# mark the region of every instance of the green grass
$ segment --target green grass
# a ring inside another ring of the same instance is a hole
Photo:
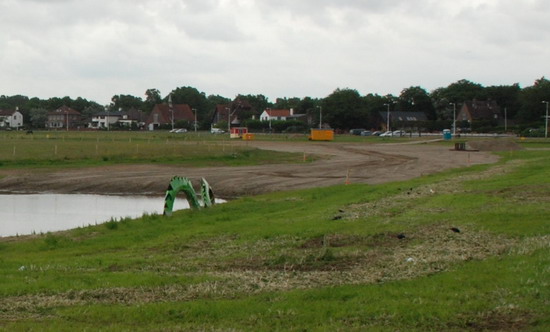
[[[96,166],[125,163],[138,164],[148,163],[179,164],[198,167],[211,166],[233,166],[252,165],[270,163],[291,163],[304,162],[301,154],[277,152],[251,148],[241,142],[214,135],[204,134],[172,134],[164,132],[157,133],[141,132],[37,132],[32,135],[26,135],[18,132],[0,135],[0,167],[4,168],[39,167],[75,167]]]
[[[377,185],[352,185],[277,193],[241,199],[200,211],[180,211],[168,218],[151,214],[135,220],[127,219],[58,233],[0,239],[0,329],[54,331],[67,330],[278,330],[361,331],[365,330],[410,331],[516,330],[547,331],[550,327],[550,225],[548,221],[550,189],[550,151],[516,151],[503,154],[500,163],[453,170],[408,181]]]

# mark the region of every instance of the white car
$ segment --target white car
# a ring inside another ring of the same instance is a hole
[[[406,132],[402,130],[397,130],[393,132],[392,136],[396,136],[398,137],[405,136],[406,134]]]
[[[381,137],[388,137],[392,136],[393,132],[391,131],[387,131],[379,135]]]
[[[225,131],[221,129],[217,128],[211,128],[211,133],[214,134],[221,134],[225,133]]]
[[[187,131],[188,130],[184,128],[180,128],[178,129],[174,129],[169,132],[173,133],[186,133]]]

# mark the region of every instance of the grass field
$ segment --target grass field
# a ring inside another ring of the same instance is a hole
[[[60,233],[0,239],[0,330],[70,331],[75,330],[140,330],[285,331],[322,330],[452,331],[515,330],[550,331],[550,150],[505,152],[499,164],[460,169],[407,181],[380,185],[351,185],[280,193],[244,198],[205,210],[177,212],[170,218],[153,215],[134,220],[126,219]]]
[[[0,168],[57,167],[73,167],[96,166],[125,163],[139,164],[148,163],[177,164],[200,167],[209,166],[239,166],[272,163],[287,163],[304,162],[299,154],[268,151],[251,148],[239,141],[229,139],[228,135],[213,135],[207,132],[173,134],[166,131],[145,132],[99,131],[36,131],[31,135],[21,132],[0,132]],[[414,140],[419,138],[389,138],[337,135],[334,142],[365,143],[388,143]],[[256,134],[256,140],[265,141],[304,142],[308,139],[306,134]],[[316,156],[311,156],[307,161],[314,161]]]
[[[278,162],[282,163],[303,161],[301,155],[297,154],[269,151],[251,148],[225,136],[200,133],[173,134],[166,132],[49,132],[43,131],[28,135],[23,132],[11,132],[0,134],[0,167],[6,168],[37,167],[68,167],[97,166],[124,163],[140,164],[147,163],[180,164],[188,166],[239,166]]]

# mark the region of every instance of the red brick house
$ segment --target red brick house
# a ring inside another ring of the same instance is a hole
[[[146,126],[149,130],[153,130],[157,128],[162,125],[171,125],[173,121],[175,123],[181,120],[189,121],[188,122],[193,124],[195,117],[193,111],[189,105],[185,104],[177,104],[172,106],[172,108],[167,104],[157,104],[155,106],[145,122]]]
[[[487,101],[479,101],[474,99],[473,101],[466,101],[462,106],[456,117],[457,122],[463,121],[467,121],[470,125],[474,122],[480,121],[493,122],[498,123],[502,118],[501,109],[496,102],[491,100]]]
[[[237,99],[229,104],[220,104],[216,106],[214,113],[212,117],[212,126],[216,126],[218,123],[223,122],[227,123],[229,121],[232,126],[239,126],[243,123],[241,122],[254,116],[255,112],[251,105],[248,101],[244,100]]]
[[[67,106],[63,106],[47,114],[46,129],[74,129],[79,128],[83,126],[81,113]]]

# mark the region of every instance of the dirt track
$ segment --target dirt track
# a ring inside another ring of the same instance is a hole
[[[204,176],[214,189],[217,196],[229,198],[283,190],[324,186],[344,183],[349,172],[349,183],[366,183],[373,184],[407,179],[451,168],[498,161],[498,157],[488,152],[466,152],[450,151],[448,147],[422,144],[387,144],[325,143],[306,142],[300,143],[276,142],[247,142],[249,146],[271,150],[295,152],[308,155],[321,155],[326,157],[311,163],[286,164],[239,167],[216,167],[200,168],[154,165],[126,165],[62,170],[53,172],[43,171],[0,171],[0,192],[34,193],[32,192],[163,195],[170,180],[175,175],[188,177],[195,181]]]

